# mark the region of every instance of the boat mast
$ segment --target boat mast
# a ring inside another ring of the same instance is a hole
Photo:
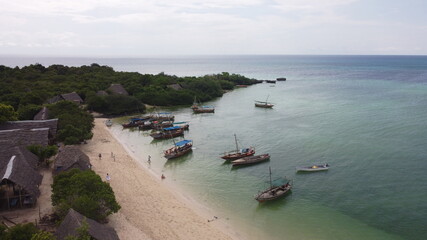
[[[265,105],[266,104],[267,106],[268,102],[269,94],[266,99]]]
[[[236,134],[234,134],[236,147],[236,152],[239,152],[237,140]]]
[[[272,175],[271,171],[271,167],[269,167],[269,171],[270,181],[270,188],[272,188],[272,180],[271,175]]]

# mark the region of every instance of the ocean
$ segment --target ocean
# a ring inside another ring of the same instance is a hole
[[[2,56],[0,64],[13,67],[37,63],[45,65],[58,64],[78,66],[94,63],[111,66],[117,71],[127,71],[156,74],[160,72],[180,76],[196,76],[224,72],[241,74],[252,78],[273,80],[279,77],[286,77],[287,81],[274,84],[264,83],[234,90],[206,104],[216,106],[215,114],[193,114],[189,108],[168,108],[163,110],[172,112],[176,117],[176,121],[190,121],[190,128],[184,138],[194,140],[194,152],[179,159],[166,161],[162,156],[162,151],[174,145],[172,140],[153,141],[147,132],[125,129],[118,125],[127,118],[116,119],[112,131],[138,158],[145,165],[149,153],[152,157],[151,169],[156,173],[163,174],[182,191],[193,199],[214,211],[218,218],[252,239],[427,239],[427,139],[427,56],[198,56],[131,58],[59,58]],[[234,149],[234,133],[240,146],[254,146],[257,154],[270,153],[270,161],[253,166],[235,169],[221,159],[219,154]],[[294,187],[291,194],[281,200],[260,204],[254,200],[254,195],[268,186],[268,167],[272,169],[273,178],[285,177],[293,180]],[[310,165],[317,163],[329,163],[329,171],[304,174],[295,172],[295,167]],[[273,109],[254,108],[254,100],[262,101],[267,99],[275,104]]]

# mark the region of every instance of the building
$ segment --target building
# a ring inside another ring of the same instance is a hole
[[[111,86],[106,90],[112,93],[112,94],[127,95],[125,96],[129,95],[127,91],[125,89],[121,84],[111,84]]]
[[[52,104],[57,102],[62,101],[64,100],[73,102],[77,104],[81,104],[84,102],[82,98],[75,92],[70,93],[62,94],[61,94],[47,100],[47,103]]]
[[[99,223],[94,220],[87,218],[71,208],[68,213],[56,231],[56,235],[59,240],[64,240],[68,236],[77,236],[77,232],[76,229],[82,226],[83,221],[86,221],[88,225],[88,232],[91,237],[96,240],[120,240],[115,230],[109,226],[105,225]]]
[[[81,170],[86,170],[90,169],[91,165],[90,162],[89,157],[85,154],[76,146],[70,145],[68,145],[61,148],[56,158],[54,165],[54,173],[56,174],[60,172],[69,170],[73,168],[77,168]]]

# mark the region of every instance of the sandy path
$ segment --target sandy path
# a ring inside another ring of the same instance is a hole
[[[156,178],[132,158],[118,141],[112,136],[103,122],[106,119],[95,119],[94,138],[87,143],[89,144],[82,145],[82,150],[90,157],[93,168],[104,180],[107,173],[112,177],[110,183],[115,193],[117,200],[122,207],[119,212],[109,217],[110,225],[115,228],[119,236],[122,240],[149,239],[155,240],[202,239],[213,239],[217,240],[226,239],[232,239],[232,234],[218,228],[216,223],[208,223],[206,217],[202,217],[192,206],[177,194],[171,192],[160,179]],[[97,158],[99,153],[102,153],[102,159]],[[111,155],[112,151],[115,155],[115,162]]]

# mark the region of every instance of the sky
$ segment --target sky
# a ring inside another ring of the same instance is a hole
[[[379,55],[427,55],[427,0],[233,0],[56,0],[0,0],[0,55],[11,55],[117,57],[137,57],[163,55],[228,55],[273,54],[305,54],[322,55],[326,54]]]

